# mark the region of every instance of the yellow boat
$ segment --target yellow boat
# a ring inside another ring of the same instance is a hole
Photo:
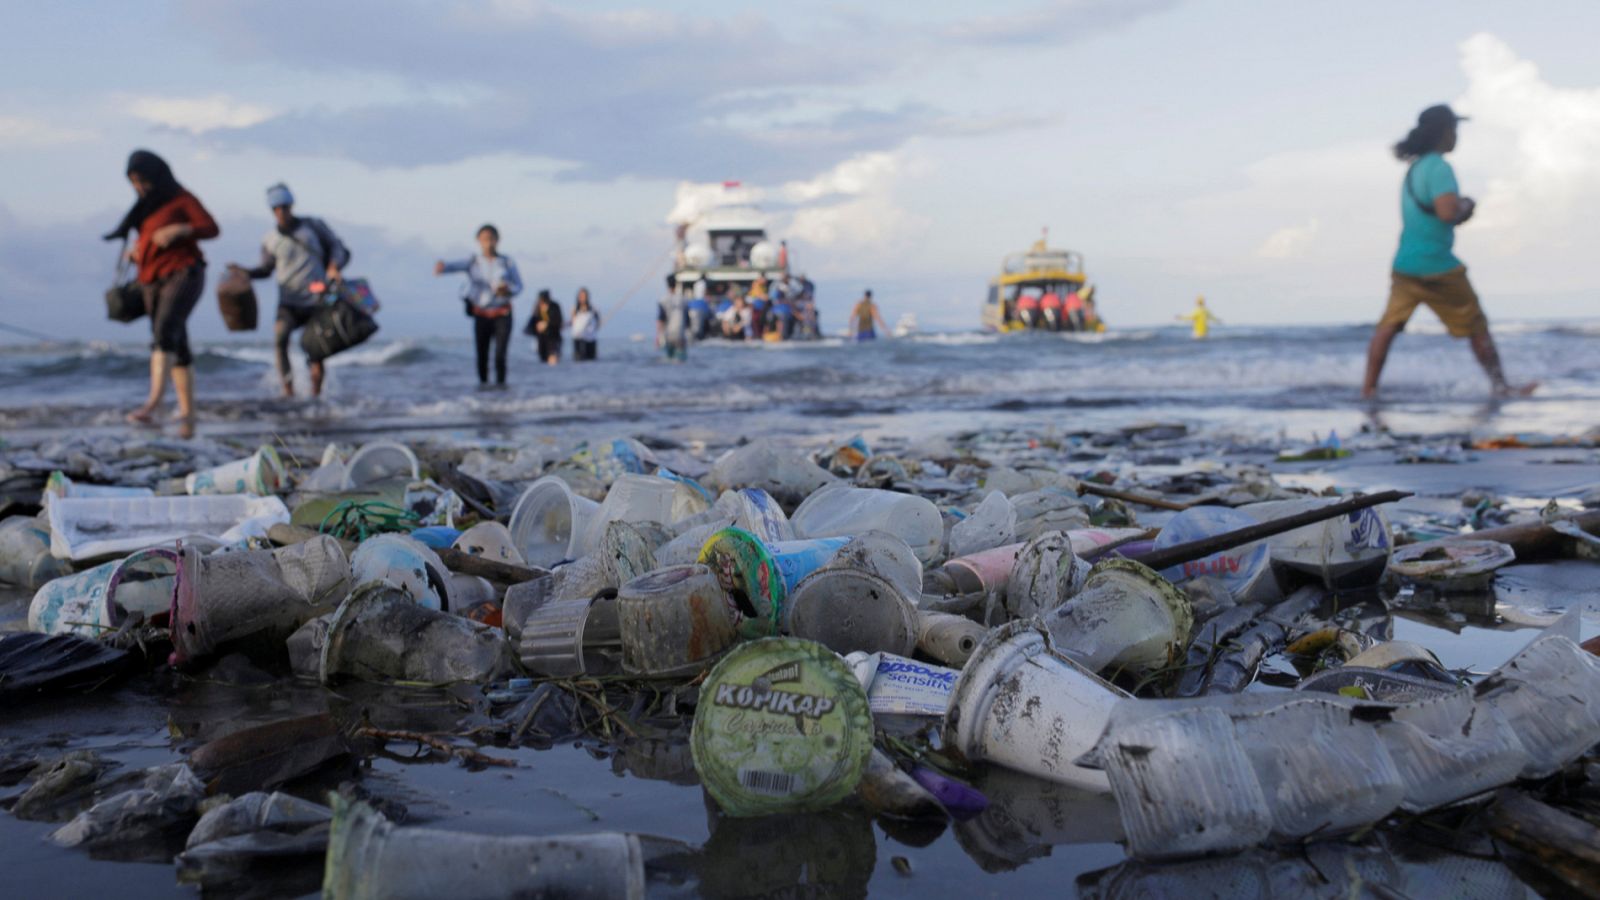
[[[1068,331],[1104,331],[1104,326],[1095,311],[1092,285],[1087,284],[1082,255],[1074,251],[1048,248],[1047,233],[1026,252],[1010,254],[1004,258],[1000,273],[990,281],[987,295],[982,311],[983,330],[1002,333],[1030,330]]]

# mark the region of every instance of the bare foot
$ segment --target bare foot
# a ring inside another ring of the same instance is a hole
[[[291,399],[295,397],[295,392],[292,383],[286,382],[283,386],[281,396],[286,399]]]
[[[1518,398],[1531,396],[1539,386],[1539,382],[1530,382],[1525,384],[1515,385],[1507,383],[1496,386],[1493,393],[1497,397],[1509,397]]]
[[[173,421],[176,426],[178,436],[183,439],[190,439],[194,437],[195,433],[195,429],[193,416],[175,418]]]
[[[142,406],[139,408],[125,415],[125,420],[131,424],[149,426],[154,424],[154,417],[155,407],[147,406]]]

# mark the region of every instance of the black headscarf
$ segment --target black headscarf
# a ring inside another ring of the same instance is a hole
[[[161,157],[147,150],[139,149],[130,154],[126,169],[127,174],[138,174],[151,184],[150,190],[140,197],[114,230],[102,236],[106,240],[125,240],[130,231],[139,227],[147,217],[178,195],[183,189],[176,180],[169,166]]]

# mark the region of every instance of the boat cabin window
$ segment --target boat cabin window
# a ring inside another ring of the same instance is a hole
[[[709,235],[714,265],[724,267],[748,267],[750,262],[750,250],[758,243],[764,239],[764,233],[758,230],[752,231],[714,232]]]

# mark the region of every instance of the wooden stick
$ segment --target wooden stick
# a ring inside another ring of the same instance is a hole
[[[1196,560],[1249,543],[1366,508],[1399,500],[1413,495],[1402,491],[1386,491],[1379,493],[1354,497],[1350,499],[1283,518],[1257,524],[1152,552],[1138,557],[1138,561],[1156,570]]]
[[[1463,541],[1489,540],[1509,544],[1516,552],[1518,561],[1562,557],[1572,538],[1551,528],[1550,523],[1531,522],[1504,526],[1430,540],[1426,544],[1439,544]],[[1600,534],[1600,510],[1577,513],[1565,518],[1585,531]]]
[[[1531,856],[1567,885],[1586,896],[1600,894],[1600,829],[1577,817],[1547,805],[1522,792],[1502,788],[1488,809],[1489,829],[1493,835]]]
[[[534,580],[549,574],[547,569],[518,566],[465,553],[453,548],[432,548],[445,565],[454,573],[477,576],[505,584],[519,584]],[[320,535],[316,530],[307,527],[280,523],[268,529],[268,539],[280,546],[302,543]],[[340,539],[340,543],[347,554],[354,551],[357,543]]]
[[[1165,510],[1182,511],[1189,509],[1193,504],[1178,502],[1159,497],[1120,490],[1093,483],[1080,481],[1078,491],[1079,495],[1090,494]]]

